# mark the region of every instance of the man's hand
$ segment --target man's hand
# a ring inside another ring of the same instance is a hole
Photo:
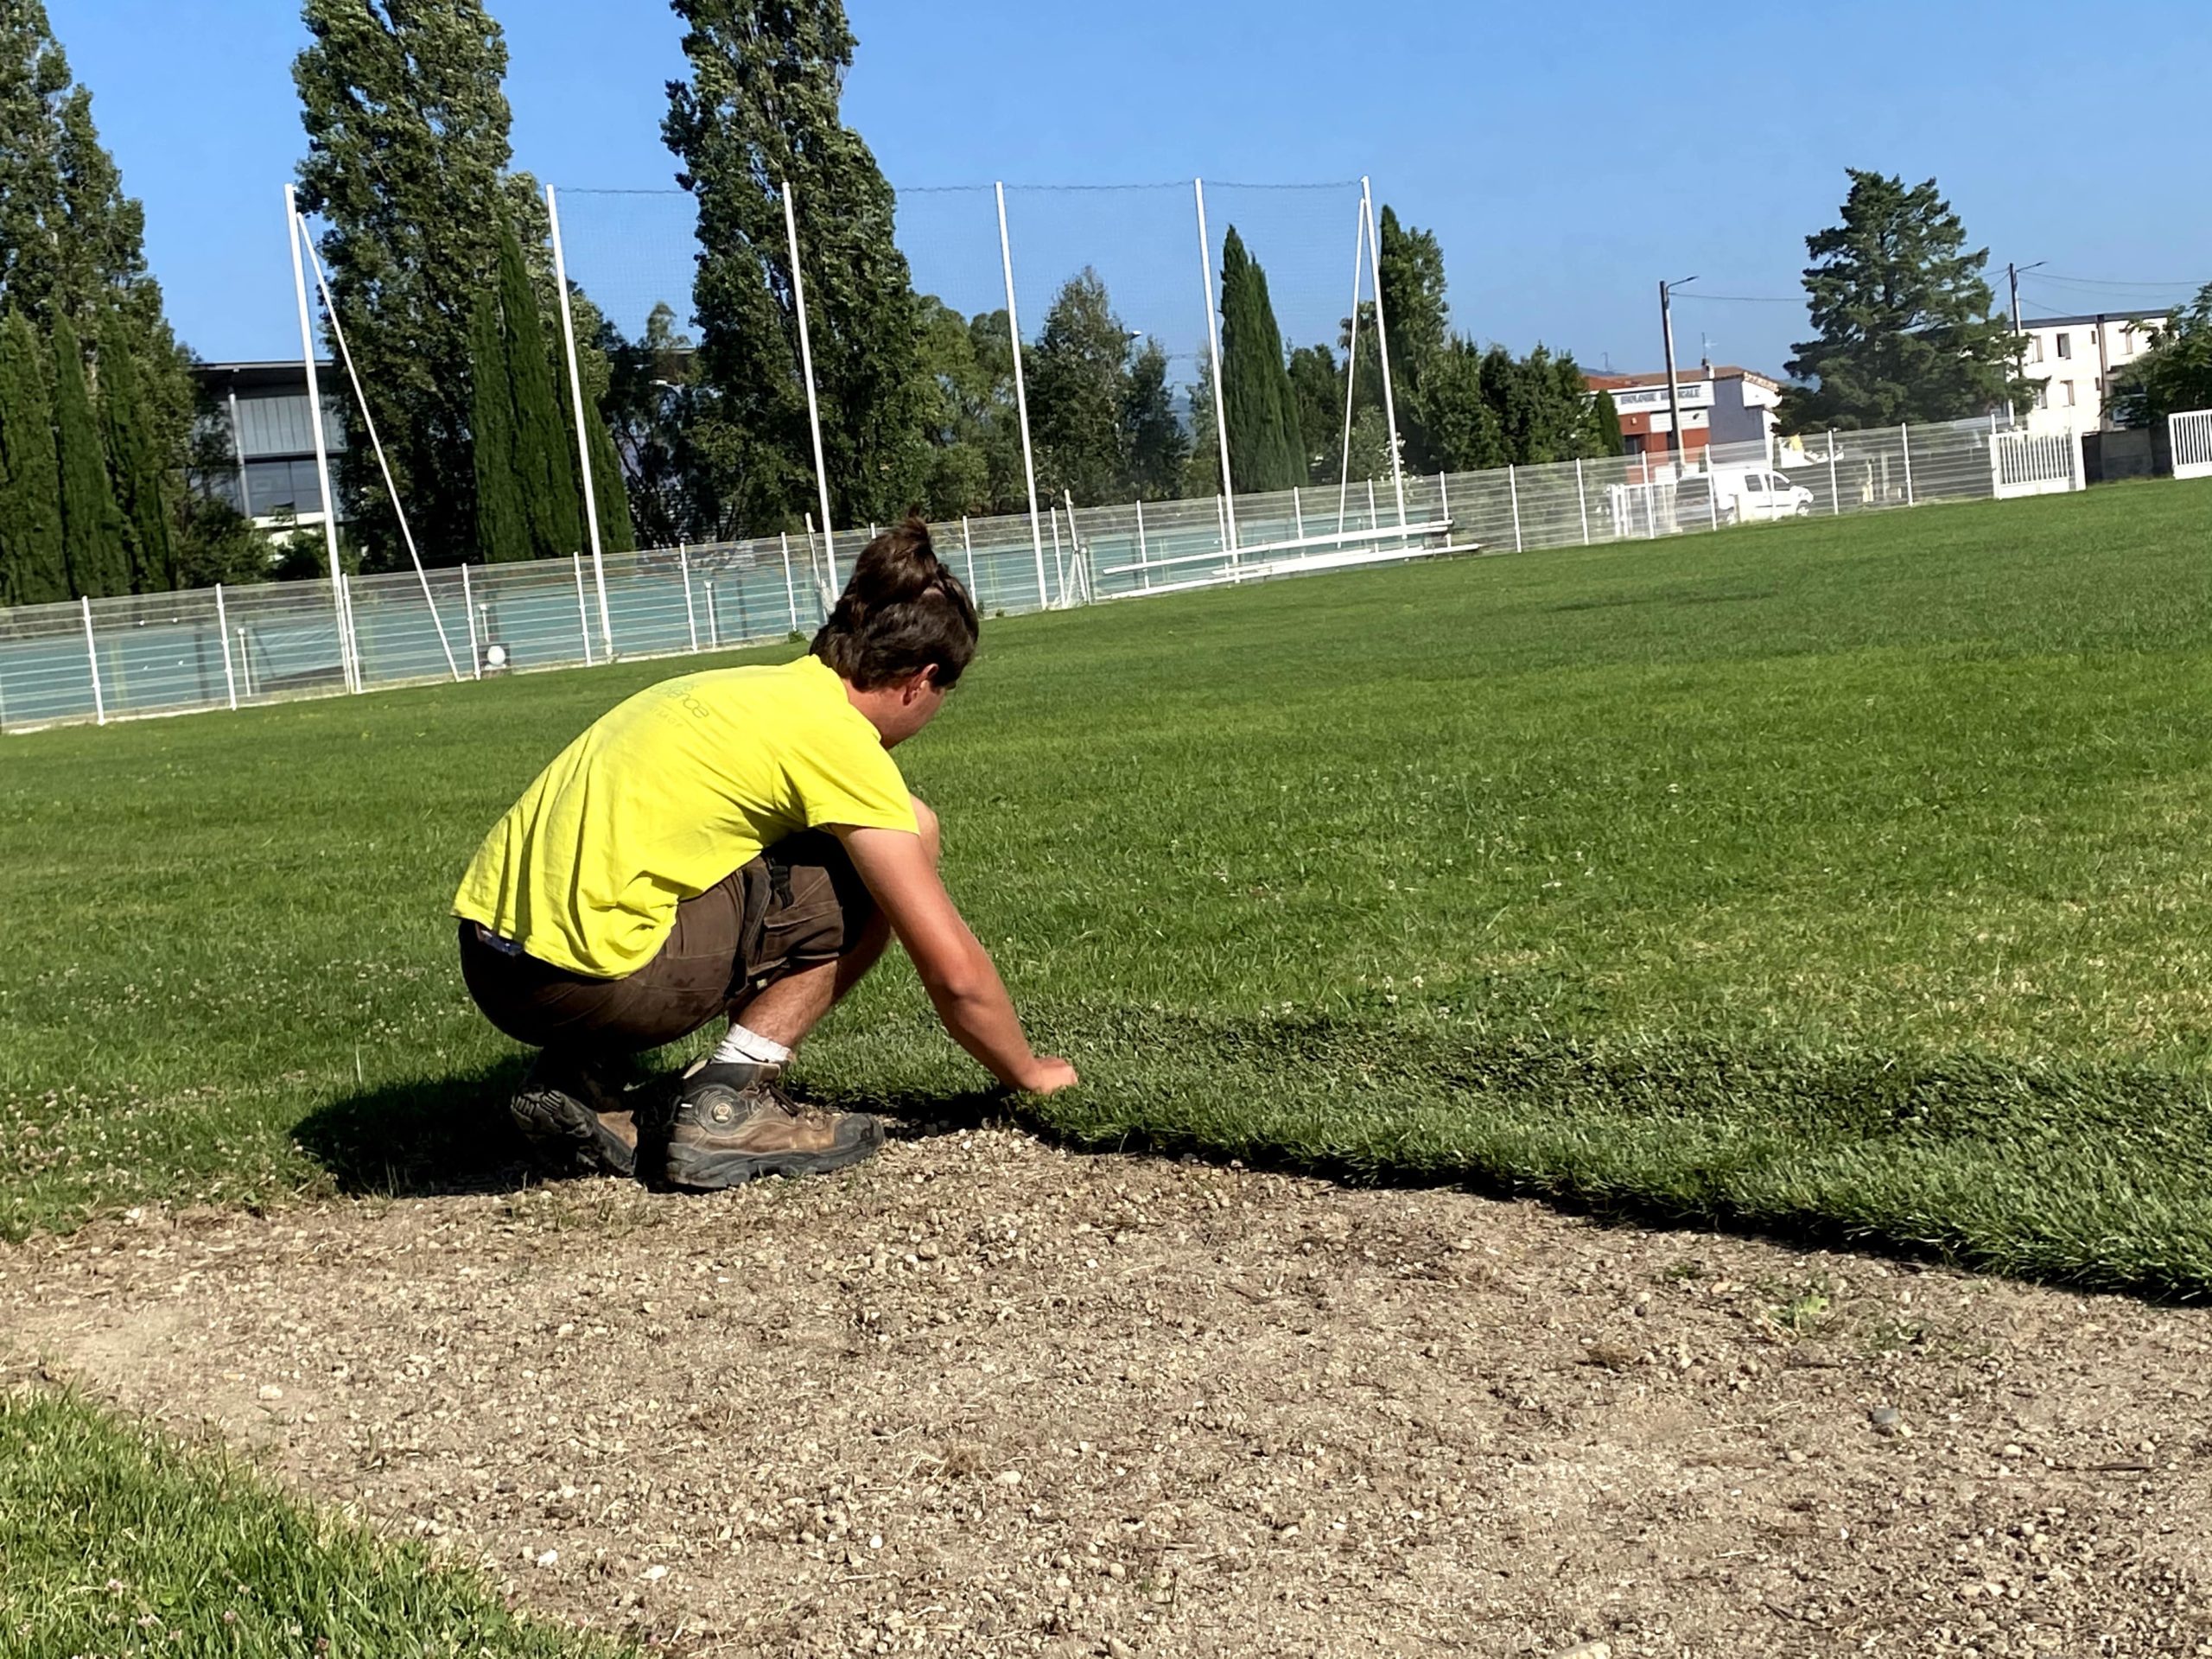
[[[1040,1058],[1035,1062],[1032,1075],[1017,1084],[1024,1092],[1047,1096],[1062,1089],[1078,1085],[1080,1079],[1072,1065],[1065,1058],[1051,1056]]]
[[[866,828],[838,830],[849,857],[916,969],[948,1033],[1004,1084],[1031,1092],[1049,1093],[1077,1082],[1075,1071],[1063,1058],[1041,1059],[1033,1052],[995,968],[947,894],[921,836],[906,831]]]

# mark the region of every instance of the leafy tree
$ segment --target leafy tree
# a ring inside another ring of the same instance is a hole
[[[0,604],[22,605],[65,601],[71,594],[63,545],[60,479],[44,353],[24,314],[11,308],[0,332]]]
[[[1222,379],[1233,481],[1240,493],[1286,490],[1306,480],[1307,460],[1297,423],[1298,412],[1286,367],[1280,329],[1273,312],[1263,269],[1252,258],[1234,226],[1227,230],[1222,258]]]
[[[931,517],[1025,511],[1027,493],[1012,378],[1012,355],[1007,315],[1001,310],[966,317],[932,296],[922,299],[924,368],[937,395],[928,429],[931,460],[925,498]]]
[[[601,551],[609,554],[633,552],[638,546],[634,522],[628,503],[623,474],[608,426],[596,413],[600,400],[592,397],[587,384],[586,397],[588,451]]]
[[[1806,238],[1814,262],[1803,274],[1816,339],[1798,344],[1786,370],[1800,383],[1785,395],[1782,419],[1792,429],[1875,427],[1967,417],[2024,397],[2027,388],[2018,378],[2015,340],[2004,321],[1991,315],[1993,293],[1982,276],[1988,251],[1967,251],[1965,229],[1931,179],[1910,188],[1898,177],[1847,168],[1851,182],[1840,224]]]
[[[840,0],[671,0],[687,29],[683,42],[691,79],[671,84],[664,137],[683,165],[677,180],[697,200],[701,249],[693,300],[702,334],[701,373],[711,402],[701,410],[702,454],[751,528],[792,524],[815,492],[782,189],[787,181],[793,191],[831,509],[846,524],[893,519],[918,500],[928,472],[931,389],[922,371],[920,319],[906,262],[893,241],[894,197],[867,144],[839,119],[839,99],[855,44]]]
[[[602,325],[601,345],[610,365],[610,384],[603,402],[630,510],[650,545],[723,539],[735,531],[718,513],[709,484],[701,474],[692,440],[695,410],[693,343],[677,330],[675,310],[664,302],[654,305],[637,340],[628,340],[610,325]]]
[[[1123,442],[1129,491],[1139,499],[1155,500],[1174,497],[1189,455],[1190,442],[1177,415],[1167,380],[1167,358],[1158,340],[1148,339],[1134,360],[1125,385],[1122,416]]]
[[[103,319],[99,363],[100,414],[111,488],[126,527],[132,592],[147,593],[174,588],[177,578],[167,458],[160,453],[156,413],[149,405],[130,329],[121,315],[111,311]]]
[[[175,543],[178,585],[186,588],[241,585],[267,581],[270,575],[270,543],[252,522],[225,501],[194,495],[185,504]]]
[[[1129,336],[1095,270],[1088,268],[1063,285],[1048,311],[1038,341],[1026,359],[1030,413],[1040,495],[1057,500],[1065,490],[1085,505],[1106,502],[1119,495],[1126,467],[1123,420],[1129,393]]]
[[[310,40],[293,66],[308,148],[299,170],[300,207],[328,225],[319,243],[336,307],[425,563],[456,563],[476,545],[475,469],[467,463],[473,384],[469,335],[476,296],[495,283],[503,223],[531,248],[543,244],[543,209],[527,175],[510,175],[510,111],[501,86],[508,57],[502,33],[479,0],[304,0],[303,18]],[[391,550],[398,539],[359,412],[347,406],[350,442],[340,474],[357,526],[370,542]]]
[[[2191,302],[2158,331],[2151,350],[2118,376],[2113,399],[2115,416],[2122,424],[2133,427],[2150,426],[2172,413],[2212,408],[2212,284],[2206,284]]]
[[[110,485],[104,448],[88,388],[80,340],[67,315],[56,315],[53,329],[54,434],[60,478],[63,554],[73,594],[102,598],[130,591],[130,575],[123,522]]]
[[[1466,471],[1501,467],[1513,460],[1500,403],[1504,391],[1496,361],[1470,340],[1455,337],[1425,365],[1420,390],[1399,406],[1414,410],[1425,440],[1424,470]]]
[[[1211,356],[1201,356],[1190,392],[1190,448],[1184,465],[1179,493],[1185,499],[1219,494],[1223,489]]]

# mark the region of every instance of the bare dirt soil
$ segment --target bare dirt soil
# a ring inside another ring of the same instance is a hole
[[[339,1204],[268,1217],[153,1214],[0,1253],[0,1346],[188,1433],[209,1423],[299,1491],[486,1560],[526,1605],[692,1654],[1555,1655],[1578,1645],[1627,1656],[2212,1654],[2212,1312],[2068,1294],[1852,1255],[1614,1226],[1450,1191],[1373,1191],[1154,1159],[1068,1155],[1004,1128],[906,1138],[846,1176],[686,1200],[600,1179],[490,1195]]]

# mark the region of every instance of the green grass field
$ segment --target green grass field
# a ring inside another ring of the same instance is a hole
[[[947,821],[949,877],[1037,1030],[1084,1071],[1086,1087],[1030,1109],[1039,1127],[1082,1144],[1162,1146],[1382,1180],[1453,1180],[1654,1217],[1853,1239],[2091,1285],[2196,1297],[2212,1290],[2212,1038],[2207,849],[2212,839],[2212,486],[2160,486],[1612,548],[1350,575],[995,624],[969,684],[901,762]],[[139,1204],[247,1205],[469,1182],[510,1157],[497,1101],[520,1064],[460,990],[444,905],[475,841],[548,756],[604,707],[688,664],[658,663],[9,740],[0,749],[0,1230],[15,1236]],[[348,1651],[404,1631],[426,1651],[601,1652],[511,1621],[478,1580],[302,1514],[218,1459],[184,1454],[68,1397],[0,1402],[0,1631],[99,1652],[291,1653],[320,1636]],[[802,1071],[817,1095],[920,1109],[980,1084],[897,965],[824,1027]]]
[[[1076,1058],[1088,1086],[1038,1113],[1048,1128],[1087,1143],[1147,1142],[1383,1179],[1457,1179],[1659,1215],[1865,1238],[2015,1272],[2189,1295],[2212,1288],[2212,928],[2207,928],[2212,685],[2212,488],[2161,486],[1580,551],[1345,575],[999,623],[949,712],[900,759],[947,822],[949,878],[1046,1042]],[[304,1191],[399,1189],[467,1176],[503,1151],[495,1097],[517,1061],[459,988],[444,906],[473,844],[543,762],[600,709],[686,664],[664,662],[10,740],[0,761],[0,883],[11,926],[0,971],[0,1226],[15,1234],[138,1203],[269,1205]],[[910,1104],[982,1080],[935,1028],[904,967],[881,976],[817,1039],[803,1077],[823,1095]]]

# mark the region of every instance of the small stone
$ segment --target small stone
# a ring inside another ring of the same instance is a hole
[[[271,1402],[281,1400],[283,1396],[283,1388],[271,1384],[264,1384],[257,1390],[257,1396],[260,1400]]]
[[[539,1568],[550,1568],[556,1565],[559,1558],[557,1548],[549,1548],[534,1557],[534,1565]]]
[[[642,1575],[648,1582],[656,1582],[668,1576],[670,1570],[665,1565],[654,1565],[647,1567]]]
[[[993,1478],[995,1484],[1010,1487],[1020,1485],[1021,1479],[1021,1475],[1018,1470],[1009,1469],[1001,1471]]]
[[[1109,1637],[1104,1649],[1109,1659],[1134,1659],[1135,1650],[1129,1644],[1117,1637]]]
[[[1792,1465],[1802,1465],[1806,1463],[1808,1459],[1807,1455],[1803,1451],[1792,1447],[1786,1453],[1786,1461]]]
[[[1893,1438],[1900,1433],[1904,1427],[1902,1413],[1896,1408],[1889,1406],[1878,1406],[1870,1410],[1869,1418],[1870,1424],[1876,1434]]]
[[[1569,1649],[1555,1656],[1555,1659],[1611,1659],[1611,1649],[1609,1643],[1603,1641],[1592,1641]]]

